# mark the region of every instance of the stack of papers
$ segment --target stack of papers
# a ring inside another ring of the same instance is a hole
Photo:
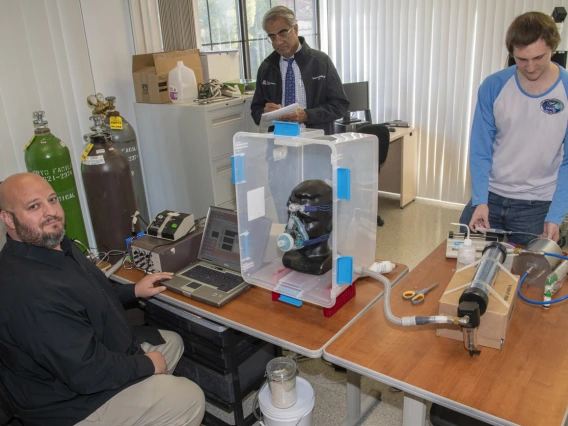
[[[285,115],[291,114],[296,112],[296,110],[300,107],[298,103],[295,103],[277,110],[262,114],[260,124],[260,129],[266,129],[273,125],[273,121]]]

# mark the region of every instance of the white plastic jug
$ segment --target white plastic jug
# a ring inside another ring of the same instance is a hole
[[[170,71],[168,77],[168,87],[170,100],[174,103],[186,103],[191,102],[198,97],[197,85],[194,71],[184,65],[183,61],[178,61],[177,66]]]

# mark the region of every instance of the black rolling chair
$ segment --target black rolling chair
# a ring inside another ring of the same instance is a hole
[[[357,132],[362,133],[369,134],[377,136],[379,143],[379,173],[381,167],[384,163],[386,161],[390,142],[390,133],[385,125],[379,124],[368,124],[370,125],[365,125],[357,129]],[[384,221],[378,214],[377,219],[377,226],[384,226]]]

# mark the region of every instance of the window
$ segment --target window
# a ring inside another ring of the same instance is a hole
[[[198,0],[202,47],[203,51],[215,51],[233,49],[238,49],[242,62],[242,74],[244,78],[255,78],[259,65],[272,51],[272,46],[267,42],[265,33],[262,27],[262,18],[269,9],[277,5],[284,5],[295,12],[299,28],[299,35],[305,37],[307,43],[314,48],[318,48],[317,37],[317,0]],[[243,32],[242,25],[245,21],[247,28]]]

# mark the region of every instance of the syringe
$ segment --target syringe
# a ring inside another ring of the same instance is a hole
[[[486,233],[490,233],[502,235],[510,235],[515,234],[520,235],[518,234],[534,236],[538,239],[539,235],[532,233],[523,232],[517,231],[509,231],[500,229],[492,228],[488,228],[480,227],[476,226],[475,229],[480,232]]]

